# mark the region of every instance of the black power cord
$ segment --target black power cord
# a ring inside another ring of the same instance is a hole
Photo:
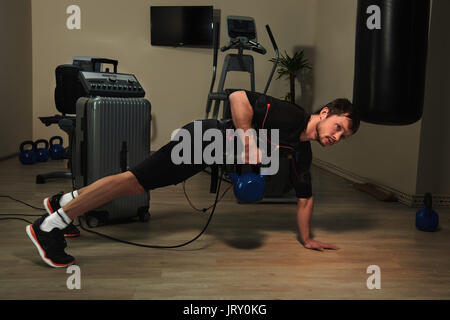
[[[6,218],[0,218],[0,220],[19,220],[24,221],[28,223],[33,224],[30,221],[22,218],[10,217],[11,216],[15,216],[34,217],[39,217],[42,215],[24,214],[0,214],[0,216],[9,216]],[[45,212],[45,209],[36,207],[28,204],[20,200],[19,200],[7,195],[0,195],[0,198],[8,198],[12,200],[23,204],[37,210],[44,210]]]
[[[80,217],[78,217],[79,227],[85,231],[108,239],[114,241],[126,244],[131,245],[148,248],[165,249],[178,248],[184,246],[193,242],[199,238],[206,230],[212,218],[216,208],[220,191],[221,183],[223,179],[224,169],[221,169],[221,173],[215,199],[214,205],[212,206],[212,210],[208,219],[203,229],[197,236],[190,240],[184,243],[176,245],[168,246],[154,245],[150,245],[142,244],[120,239],[91,230],[86,229],[83,225]],[[12,200],[16,201],[33,208],[39,210],[46,210],[42,208],[35,207],[24,202],[6,195],[0,195],[0,197],[6,197]],[[0,220],[21,220],[31,224],[33,223],[25,219],[19,218],[9,217],[7,218],[0,218]],[[0,214],[1,215],[9,216],[13,215],[18,216],[42,216],[40,215],[12,214]]]
[[[206,230],[213,216],[218,200],[222,178],[223,178],[224,170],[221,170],[221,174],[216,194],[214,205],[212,206],[212,210],[208,219],[203,229],[197,236],[190,240],[184,243],[176,245],[169,246],[153,245],[149,245],[137,243],[132,242],[116,238],[94,231],[86,229],[82,224],[80,217],[78,218],[81,229],[87,232],[92,233],[105,238],[115,241],[131,245],[148,248],[166,249],[177,248],[182,247],[193,242],[199,238]]]
[[[0,197],[7,198],[11,199],[12,200],[23,204],[34,209],[39,210],[44,210],[45,212],[45,209],[43,208],[36,207],[26,203],[20,200],[14,198],[8,195],[0,195]],[[13,215],[26,215],[24,214],[10,214]]]
[[[19,220],[24,221],[30,224],[31,224],[33,223],[28,220],[22,218],[8,217],[6,218],[0,218],[0,220]],[[0,215],[5,215],[9,216],[9,214],[2,214]]]

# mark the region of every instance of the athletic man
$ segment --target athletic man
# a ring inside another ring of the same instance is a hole
[[[246,130],[253,128],[279,129],[279,137],[280,155],[286,155],[291,158],[290,177],[298,198],[297,219],[302,242],[307,249],[322,250],[339,248],[310,238],[310,221],[313,209],[314,198],[312,195],[310,169],[312,158],[310,141],[316,141],[323,147],[333,145],[355,133],[359,127],[359,119],[351,103],[346,99],[336,99],[311,115],[297,105],[283,101],[261,94],[244,91],[234,91],[229,97],[232,120],[227,127]],[[171,141],[135,167],[126,172],[102,178],[87,186],[64,195],[60,194],[44,199],[44,205],[48,212],[26,228],[26,232],[38,250],[41,257],[51,267],[65,267],[75,262],[75,258],[65,253],[66,242],[64,236],[74,235],[78,232],[72,223],[75,218],[104,204],[120,196],[142,193],[157,188],[180,183],[206,168],[207,164],[174,164],[171,159],[171,150],[177,142]],[[220,127],[220,121],[211,119],[201,121],[203,130]],[[246,149],[257,148],[256,141],[250,137],[245,140]],[[193,123],[189,123],[184,128],[193,133]],[[248,162],[248,151],[245,158]],[[204,142],[203,147],[208,144]]]

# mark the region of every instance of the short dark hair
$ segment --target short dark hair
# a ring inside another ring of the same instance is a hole
[[[348,99],[344,98],[339,98],[332,101],[325,105],[321,108],[312,114],[319,114],[325,106],[329,111],[327,117],[333,115],[337,115],[339,116],[347,113],[346,117],[353,121],[350,128],[354,134],[358,131],[360,124],[360,117],[355,107]]]

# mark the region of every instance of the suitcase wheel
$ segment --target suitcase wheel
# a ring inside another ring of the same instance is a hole
[[[100,222],[98,218],[94,216],[87,216],[86,222],[87,224],[90,228],[94,228],[99,226]]]

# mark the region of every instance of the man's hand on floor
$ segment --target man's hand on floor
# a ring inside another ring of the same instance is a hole
[[[310,239],[306,241],[305,242],[304,244],[305,248],[306,248],[314,250],[323,251],[326,249],[337,250],[339,250],[339,247],[335,246],[336,245],[329,244],[314,240]]]

